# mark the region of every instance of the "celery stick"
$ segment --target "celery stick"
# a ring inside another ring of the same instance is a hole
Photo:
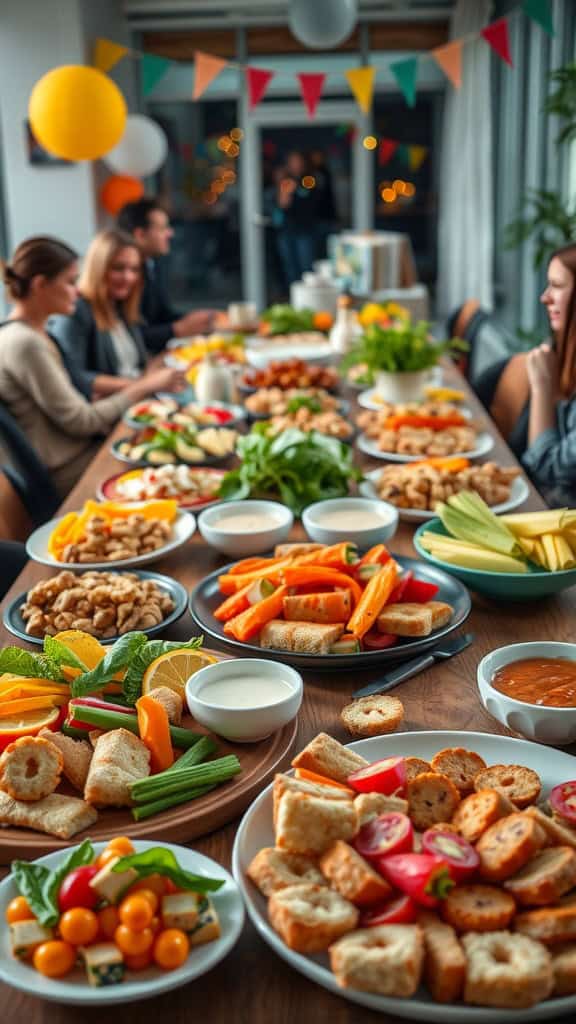
[[[172,796],[154,800],[140,806],[132,808],[132,815],[135,821],[139,821],[154,815],[168,809],[173,806],[195,799],[216,788],[218,783],[199,787],[186,793],[173,794]]]
[[[241,771],[240,763],[235,755],[230,755],[212,762],[179,771],[175,770],[166,777],[166,772],[157,777],[153,776],[135,782],[130,788],[132,798],[138,804],[160,796],[167,795],[180,791],[188,791],[196,786],[217,782],[225,781]]]
[[[139,736],[138,721],[135,715],[85,706],[75,705],[73,709],[73,720],[84,722],[104,730],[109,730],[121,727]],[[178,748],[186,749],[199,742],[202,736],[185,729],[170,725],[170,734],[172,742]]]
[[[198,765],[217,749],[217,744],[207,736],[203,736],[194,746],[190,748],[175,761],[172,766],[161,773],[157,774],[154,778],[164,777],[169,773]]]

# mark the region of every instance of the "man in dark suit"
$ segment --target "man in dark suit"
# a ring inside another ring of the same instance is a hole
[[[168,254],[173,233],[167,213],[156,199],[144,197],[123,207],[117,218],[118,227],[132,235],[145,256],[145,278],[141,304],[141,312],[144,319],[141,329],[147,349],[152,352],[160,352],[172,337],[182,338],[201,333],[207,333],[211,330],[216,310],[197,310],[184,315],[175,310],[171,305],[160,276],[158,257]]]

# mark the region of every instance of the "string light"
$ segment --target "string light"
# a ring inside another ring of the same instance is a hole
[[[240,127],[236,127],[230,130],[230,138],[235,142],[240,142],[244,135],[243,131]]]
[[[382,199],[387,203],[394,203],[397,197],[396,192],[393,188],[390,187],[382,189],[381,194]]]
[[[369,135],[363,138],[363,145],[365,149],[369,150],[373,150],[377,147],[378,143],[376,137]]]
[[[305,175],[302,179],[302,186],[307,189],[313,189],[316,184],[316,180],[314,176],[310,175]]]
[[[404,182],[404,194],[408,199],[414,196],[416,192],[416,189],[413,183],[409,182]]]
[[[240,151],[238,145],[234,142],[230,142],[226,152],[229,157],[234,159],[238,157]]]
[[[223,152],[228,153],[229,149],[233,143],[231,138],[227,135],[219,138],[217,142],[217,146],[219,150]]]

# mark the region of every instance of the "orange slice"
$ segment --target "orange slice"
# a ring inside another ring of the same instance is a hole
[[[142,692],[145,696],[154,688],[164,686],[174,691],[185,701],[185,685],[187,680],[201,669],[216,662],[217,658],[200,650],[188,650],[184,649],[167,652],[153,661],[144,674],[142,685]]]
[[[28,711],[0,718],[0,751],[11,742],[21,736],[30,735],[35,735],[44,728],[53,728],[59,717],[60,713],[59,707],[49,709]]]

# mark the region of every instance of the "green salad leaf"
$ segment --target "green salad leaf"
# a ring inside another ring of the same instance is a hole
[[[81,697],[95,690],[99,690],[112,680],[116,673],[129,667],[139,648],[148,642],[147,634],[141,632],[133,631],[127,633],[114,643],[102,660],[94,669],[86,672],[74,679],[71,685],[72,697]]]
[[[225,884],[224,880],[208,878],[190,873],[180,866],[176,857],[172,851],[161,847],[155,847],[146,851],[121,858],[111,869],[115,872],[121,872],[133,867],[141,879],[157,873],[169,878],[180,888],[201,893],[217,891]]]
[[[293,333],[303,331],[311,331],[314,327],[314,311],[310,309],[297,310],[289,304],[275,304],[261,314],[261,319],[270,326],[270,335]]]
[[[237,450],[242,465],[224,475],[219,493],[224,500],[241,499],[249,497],[271,497],[279,499],[298,516],[307,505],[319,500],[348,495],[350,482],[361,479],[361,472],[353,466],[351,448],[334,439],[314,431],[307,433],[292,427],[273,437],[266,423],[256,423],[248,434],[239,439]]]
[[[66,875],[79,866],[91,864],[95,856],[93,846],[88,838],[67,855],[56,870],[51,870],[44,865],[18,860],[12,862],[11,869],[13,877],[20,894],[26,898],[31,909],[41,925],[51,928],[57,924],[60,916],[58,901],[59,890]]]
[[[352,365],[365,364],[369,372],[415,372],[433,367],[443,355],[455,351],[466,351],[468,347],[467,343],[458,339],[452,339],[442,342],[433,342],[430,337],[430,324],[424,321],[415,324],[400,322],[394,326],[384,327],[374,324],[367,326],[361,339],[344,358],[341,365],[341,370],[348,370]]]
[[[192,638],[186,642],[155,640],[151,640],[139,647],[129,666],[123,681],[123,693],[128,704],[134,705],[141,695],[143,677],[150,664],[157,658],[170,651],[185,649],[194,650],[202,646],[204,636]]]
[[[28,678],[36,678],[62,682],[67,682],[61,670],[60,664],[65,664],[58,658],[54,658],[46,654],[37,654],[15,647],[9,646],[0,651],[0,674],[5,673]]]
[[[87,672],[88,668],[75,653],[64,644],[53,637],[47,635],[44,639],[43,649],[46,656],[51,660],[61,666],[65,665],[71,667],[79,669],[83,673]]]
[[[301,408],[305,408],[313,414],[320,413],[322,408],[322,404],[318,398],[313,396],[300,395],[293,398],[288,402],[287,409],[287,413],[292,414],[298,412]]]

